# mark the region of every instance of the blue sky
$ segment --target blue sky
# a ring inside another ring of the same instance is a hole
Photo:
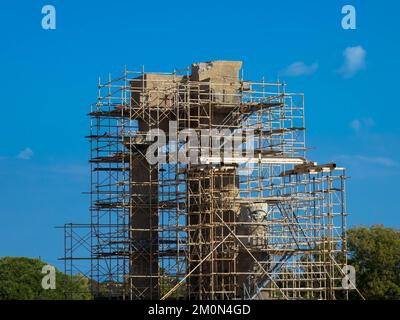
[[[185,67],[194,62],[212,60],[243,60],[245,78],[275,80],[279,77],[287,82],[289,91],[305,93],[307,140],[310,158],[319,162],[335,161],[348,168],[348,208],[350,225],[382,223],[388,226],[400,227],[398,192],[400,157],[400,139],[398,85],[400,47],[399,42],[400,21],[398,17],[399,1],[239,1],[200,1],[192,4],[188,1],[48,1],[16,1],[3,3],[0,15],[1,44],[0,49],[0,96],[1,100],[0,153],[0,255],[40,257],[54,264],[63,253],[63,233],[54,227],[67,222],[87,222],[89,199],[82,193],[89,189],[88,153],[89,143],[83,138],[89,131],[88,105],[95,101],[97,78],[111,73],[117,75],[125,64],[132,69],[140,69],[141,65],[152,71],[169,71]],[[41,29],[41,7],[47,4],[53,4],[57,11],[57,30]],[[352,4],[357,10],[357,30],[343,30],[341,26],[343,4]]]

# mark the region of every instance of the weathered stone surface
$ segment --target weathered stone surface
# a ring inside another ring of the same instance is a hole
[[[200,81],[209,80],[212,82],[235,83],[239,81],[239,72],[242,66],[242,61],[220,61],[213,61],[196,63],[192,64],[192,69],[191,80],[196,81]]]

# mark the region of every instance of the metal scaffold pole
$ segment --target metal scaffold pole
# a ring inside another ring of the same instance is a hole
[[[97,299],[327,299],[348,298],[348,291],[341,286],[343,275],[342,268],[347,264],[345,170],[334,163],[319,164],[306,158],[304,103],[304,94],[287,92],[286,83],[244,80],[241,61],[213,61],[194,64],[189,68],[171,73],[131,71],[124,67],[123,75],[116,78],[108,77],[105,83],[99,80],[97,101],[90,112],[90,208],[90,222],[85,225],[65,225],[65,270],[71,275],[78,270],[74,266],[78,263],[87,268],[80,273],[90,279],[93,296]],[[158,158],[156,162],[149,161],[149,154]],[[155,140],[166,145],[154,145]]]

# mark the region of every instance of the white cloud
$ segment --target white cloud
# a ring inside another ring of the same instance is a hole
[[[357,134],[359,134],[363,131],[365,131],[374,126],[375,126],[375,121],[371,118],[361,118],[359,119],[355,119],[351,121],[349,125],[352,130]]]
[[[317,71],[318,67],[318,63],[316,62],[310,65],[306,65],[304,62],[300,61],[301,62],[297,62],[293,63],[283,70],[279,72],[279,75],[284,76],[295,77],[297,76],[308,75],[312,74]]]
[[[358,132],[361,128],[361,121],[358,119],[354,119],[356,120],[351,121],[350,126],[354,131]]]
[[[397,166],[397,162],[391,158],[379,156],[373,157],[364,156],[358,155],[359,156],[355,156],[357,160],[371,164],[376,165],[380,165],[386,167],[392,167]]]
[[[366,63],[365,60],[366,56],[366,52],[362,46],[357,46],[353,47],[348,47],[344,50],[343,54],[344,58],[344,62],[342,66],[338,69],[339,74],[341,74],[343,78],[349,78],[353,77],[356,73],[365,68]]]
[[[34,153],[33,152],[29,147],[27,147],[18,154],[17,158],[20,159],[24,160],[28,160],[32,158]]]
[[[376,165],[384,167],[396,167],[398,164],[398,162],[388,157],[382,156],[374,156],[352,155],[342,155],[337,157],[338,159],[343,160],[354,166],[359,166],[362,164]]]
[[[397,160],[382,154],[371,154],[367,155],[357,154],[347,154],[343,155],[337,156],[332,159],[337,160],[340,165],[348,169],[348,175],[360,181],[364,179],[374,179],[391,178],[399,176],[399,163]]]

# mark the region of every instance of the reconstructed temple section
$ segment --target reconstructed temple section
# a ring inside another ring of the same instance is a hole
[[[65,272],[71,275],[79,273],[92,279],[92,292],[96,298],[132,299],[344,299],[348,293],[342,286],[343,268],[347,263],[346,242],[345,171],[334,163],[319,164],[306,158],[303,94],[287,93],[285,83],[252,82],[243,78],[241,61],[212,61],[193,64],[190,68],[170,73],[137,72],[124,70],[122,76],[98,84],[98,99],[90,111],[91,189],[90,223],[84,224],[66,224],[64,228],[65,238]]]

